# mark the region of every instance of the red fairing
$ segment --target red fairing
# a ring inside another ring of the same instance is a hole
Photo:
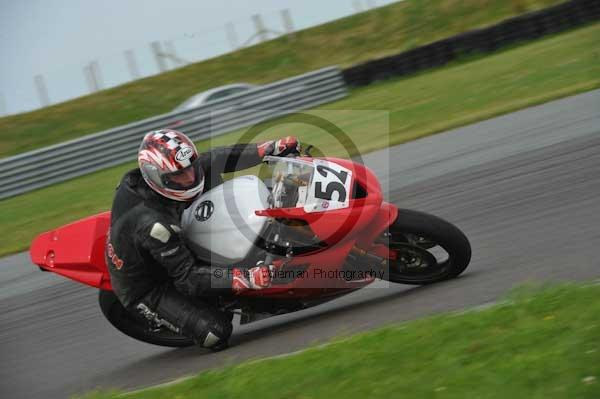
[[[256,215],[305,220],[310,226],[312,231],[322,240],[331,245],[342,240],[352,239],[377,226],[373,226],[373,220],[380,211],[383,201],[381,189],[378,179],[372,171],[364,165],[356,164],[349,160],[333,158],[323,158],[351,170],[355,185],[359,185],[368,195],[363,198],[351,199],[347,208],[335,210],[328,210],[317,212],[305,212],[303,208],[280,208],[257,211]],[[387,224],[381,228],[380,232],[386,228]],[[310,157],[305,159],[310,161]]]
[[[106,212],[86,218],[39,235],[33,242],[30,249],[30,255],[32,262],[44,269],[56,273],[85,284],[105,290],[111,290],[110,279],[105,261],[104,252],[107,234],[110,224],[110,212]]]

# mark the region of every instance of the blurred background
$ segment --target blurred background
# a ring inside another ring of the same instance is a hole
[[[39,0],[22,1],[0,0],[0,58],[4,60],[0,66],[0,116],[27,111],[67,100],[194,63],[329,21],[392,3],[394,0],[337,0],[325,2],[318,0],[295,1],[291,0],[221,1],[173,0],[165,7],[164,1],[156,0],[117,1]]]

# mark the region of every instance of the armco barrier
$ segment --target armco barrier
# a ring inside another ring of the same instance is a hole
[[[559,32],[591,22],[600,20],[600,0],[574,0],[538,11],[511,18],[492,26],[482,29],[473,30],[395,55],[367,62],[345,69],[343,73],[345,82],[352,86],[358,86],[367,85],[375,81],[397,76],[408,75],[426,69],[443,65],[462,56],[477,53],[488,53],[508,45],[521,41],[534,39],[545,35]]]
[[[176,128],[195,140],[207,138],[273,118],[335,100],[347,95],[346,88],[339,69],[332,67],[322,69],[262,86],[240,94],[193,109],[154,117],[63,143],[5,158],[0,160],[0,199],[23,193],[136,159],[138,146],[144,134],[152,130],[170,126],[177,123]]]

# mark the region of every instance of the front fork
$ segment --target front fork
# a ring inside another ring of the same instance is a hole
[[[386,202],[382,202],[380,210],[375,216],[371,224],[369,224],[369,228],[363,231],[357,241],[355,247],[358,255],[367,256],[374,256],[383,259],[395,259],[395,253],[389,250],[388,246],[379,242],[380,237],[384,236],[390,225],[394,223],[398,216],[398,208],[394,205]]]
[[[398,210],[395,205],[383,202],[379,211],[370,225],[370,228],[362,232],[349,253],[349,263],[356,265],[360,268],[362,266],[367,265],[377,273],[384,271],[387,275],[388,261],[397,259],[395,251],[391,251],[388,246],[384,243],[379,242],[384,235],[384,242],[386,232],[390,225],[393,224],[398,216]]]

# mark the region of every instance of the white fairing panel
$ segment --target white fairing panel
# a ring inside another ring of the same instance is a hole
[[[245,258],[252,248],[255,241],[265,226],[267,218],[255,215],[255,211],[268,208],[270,192],[266,186],[258,177],[249,175],[235,178],[206,192],[193,202],[184,212],[182,216],[182,223],[183,233],[191,249],[198,257],[211,263],[236,262]]]

